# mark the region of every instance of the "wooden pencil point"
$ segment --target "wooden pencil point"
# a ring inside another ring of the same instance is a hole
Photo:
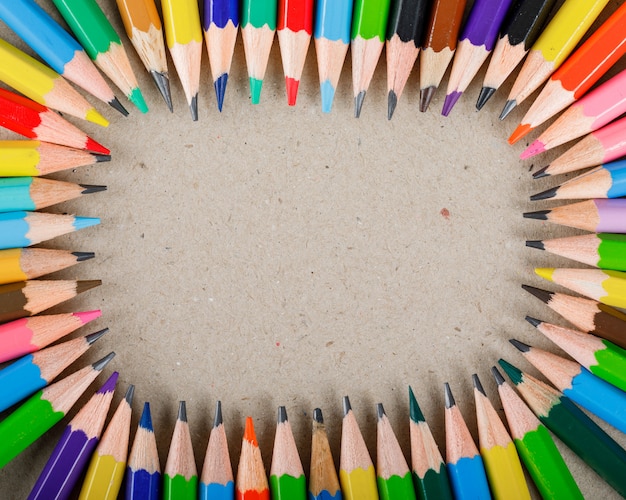
[[[499,371],[496,366],[492,366],[491,368],[491,372],[498,386],[500,386],[505,383],[505,379]]]
[[[509,339],[509,342],[520,351],[520,352],[525,353],[530,351],[530,346],[522,342],[515,339]]]
[[[81,280],[83,281],[78,281],[76,285],[76,294],[79,294],[101,285],[103,281],[99,280]]]
[[[473,387],[486,397],[486,393],[483,387],[477,374],[472,374],[472,379]]]
[[[543,321],[537,319],[529,316],[526,316],[525,319],[526,321],[535,327],[538,327]]]
[[[456,405],[455,401],[450,388],[449,383],[445,382],[444,385],[445,409],[449,409]]]
[[[426,112],[428,109],[434,95],[438,87],[431,86],[420,90],[420,101],[419,106],[420,112]]]

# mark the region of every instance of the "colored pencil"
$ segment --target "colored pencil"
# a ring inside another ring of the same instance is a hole
[[[621,347],[626,349],[626,314],[594,300],[572,296],[561,293],[547,291],[525,285],[521,285],[524,289],[544,302],[548,306],[582,331],[608,340]]]
[[[295,106],[297,98],[298,89],[313,29],[313,0],[278,0],[277,31],[285,79],[288,105]]]
[[[125,471],[128,448],[134,388],[131,384],[108,425],[92,457],[80,492],[79,499],[114,500],[118,497]]]
[[[531,201],[535,201],[549,199],[580,199],[603,198],[618,198],[626,195],[626,160],[616,160],[616,161],[601,165],[567,181],[559,186],[544,191],[531,196]]]
[[[13,0],[0,2],[0,18],[46,62],[51,68],[65,78],[114,108],[124,115],[128,114],[113,92],[80,45],[45,11],[32,0]]]
[[[41,349],[90,322],[100,317],[101,310],[80,312],[45,315],[19,319],[0,325],[0,363],[23,356]]]
[[[539,37],[544,26],[555,3],[555,0],[516,0],[510,9],[502,24],[501,30],[490,61],[476,105],[476,109],[480,110],[515,69],[525,56]]]
[[[173,111],[171,96],[168,70],[165,49],[165,45],[161,21],[154,0],[117,0],[117,4],[124,26],[126,33],[145,68],[152,77],[169,110]]]
[[[118,35],[95,0],[52,0],[62,16],[86,52],[96,65],[126,96],[142,113],[148,112],[148,108],[141,92],[122,43]]]
[[[551,77],[522,119],[520,124],[513,134],[515,141],[523,137],[573,103],[585,94],[626,52],[626,39],[623,32],[623,27],[626,22],[626,4],[623,4],[590,36],[588,40],[575,51]]]
[[[68,280],[30,280],[11,284],[0,285],[0,323],[34,315],[72,298],[83,292],[100,285],[101,280],[86,280],[82,281]]]
[[[626,199],[598,199],[596,200],[589,200],[545,210],[523,213],[524,218],[541,220],[589,231],[626,234]]]
[[[106,127],[110,123],[101,115],[60,75],[45,65],[7,42],[0,39],[0,80],[27,97],[40,104],[56,110],[97,124]]]
[[[28,354],[0,370],[0,411],[3,411],[46,386],[71,364],[87,351],[91,345],[106,333],[109,329],[104,329],[92,334],[67,341],[57,345],[45,348],[32,354]]]
[[[185,401],[180,401],[177,418],[164,471],[163,484],[163,498],[174,500],[196,499],[198,478],[187,418]]]
[[[115,354],[111,353],[98,361],[41,390],[31,397],[0,423],[0,441],[4,444],[0,449],[0,470],[64,417],[112,358]]]
[[[99,224],[101,219],[49,213],[17,211],[19,212],[0,213],[0,249],[23,247],[33,245],[64,234],[70,233],[84,228]]]
[[[550,340],[556,344],[579,363],[592,373],[597,376],[622,390],[626,390],[626,351],[620,347],[607,340],[574,330],[552,324],[527,316],[526,320]]]
[[[309,492],[308,496],[309,500],[342,500],[342,495],[324,423],[323,415],[321,409],[316,408],[313,412],[311,456],[309,482]]]
[[[162,0],[162,7],[167,45],[186,97],[193,121],[198,121],[198,97],[203,39],[197,0]]]
[[[320,0],[315,3],[316,7],[315,18],[314,39],[317,58],[322,108],[323,113],[327,113],[331,111],[335,93],[350,42],[353,0]]]
[[[141,417],[128,460],[125,478],[125,492],[127,500],[161,500],[161,477],[159,460],[155,436],[150,413],[150,406],[147,401],[144,405]]]
[[[470,499],[490,499],[491,497],[483,461],[464,420],[456,404],[448,383],[445,383],[445,424],[447,468],[454,496],[457,500]]]
[[[416,499],[415,491],[413,487],[411,473],[408,465],[382,404],[377,404],[377,462],[376,466],[378,490],[381,500],[403,499],[412,500]]]
[[[243,0],[241,15],[242,36],[250,87],[252,104],[259,104],[262,86],[277,23],[277,2],[270,0]]]
[[[420,500],[452,500],[453,497],[445,464],[434,438],[414,395],[413,390],[409,386],[410,418],[410,432],[412,467],[412,473],[415,490]]]
[[[489,55],[493,51],[499,31],[505,16],[513,0],[476,0],[469,15],[458,44],[447,88],[447,92],[442,111],[442,116],[448,116],[455,104],[474,78]]]
[[[582,500],[583,496],[549,432],[500,374],[496,367],[492,367],[492,372],[497,383],[500,397],[511,433],[518,452],[540,493],[545,500],[556,500],[562,498]]]
[[[626,271],[626,235],[605,233],[598,233],[540,241],[527,241],[526,246],[542,250],[599,268],[622,271]]]
[[[420,103],[419,107],[421,112],[426,112],[433,97],[454,55],[457,45],[458,34],[461,27],[461,23],[467,0],[434,0],[430,10],[430,18],[426,33],[420,61]]]
[[[0,142],[0,177],[21,177],[46,175],[68,169],[89,165],[100,162],[105,162],[111,160],[109,155],[96,154],[81,150],[33,140],[9,140]]]
[[[526,402],[541,422],[603,478],[612,487],[623,496],[626,494],[626,477],[623,472],[626,466],[626,452],[594,422],[565,396],[546,384],[521,371],[506,361],[500,359],[499,363],[511,379]]]
[[[63,434],[54,449],[29,495],[27,500],[67,499],[83,473],[98,442],[102,432],[115,389],[118,376],[116,371],[111,376],[81,409],[66,427]]]
[[[30,249],[25,248],[10,249],[0,250],[0,284],[5,284],[34,279],[49,274],[74,265],[77,263],[93,258],[95,254],[91,252],[71,252],[63,250],[35,248]]]
[[[278,411],[278,416],[270,474],[270,489],[272,500],[303,500],[307,498],[306,481],[303,469],[286,411],[285,406],[279,406]]]
[[[428,19],[428,0],[391,0],[386,36],[387,81],[388,97],[387,119],[391,119],[398,101],[402,93],[419,53],[420,48],[425,32]]]
[[[533,178],[537,179],[548,176],[562,174],[613,161],[626,155],[626,118],[616,121],[595,132],[590,133],[545,167],[533,173]]]
[[[544,30],[529,52],[510,92],[500,117],[502,121],[514,108],[520,104],[554,73],[567,58],[607,4],[609,0],[566,0]],[[508,141],[512,144],[517,141],[520,130],[516,130]]]
[[[247,416],[246,421],[237,473],[235,498],[238,500],[270,500],[270,495],[269,488],[261,454],[254,429],[253,419]]]
[[[239,26],[239,2],[235,0],[204,0],[203,28],[217,102],[218,110],[222,111],[225,94]]]
[[[344,415],[342,425],[341,448],[339,477],[343,496],[348,500],[378,500],[376,475],[372,461],[350,404],[349,399],[346,395],[343,399],[343,411]]]
[[[225,430],[223,422],[221,406],[221,401],[217,401],[214,421],[206,451],[201,477],[199,496],[200,500],[234,500],[234,480]]]
[[[591,269],[566,269],[544,268],[536,268],[535,272],[538,276],[570,289],[585,296],[614,307],[626,308],[626,273],[618,271]]]
[[[491,490],[495,498],[508,499],[531,499],[530,494],[515,446],[504,425],[486,394],[478,376],[472,374],[478,428],[480,452],[483,459]]]
[[[626,95],[623,94],[622,90],[626,84],[626,69],[622,71],[586,95],[577,102],[573,104],[560,116],[522,153],[521,158],[526,159],[585,135],[601,128],[626,112]]]
[[[72,183],[35,177],[17,177],[15,178],[0,178],[0,213],[7,212],[37,210],[79,197],[86,194],[90,194],[106,190],[106,186],[98,186]]]
[[[623,411],[626,406],[626,394],[611,384],[596,376],[576,362],[526,344],[511,338],[510,342],[524,355],[524,357],[535,367],[560,391],[574,402],[586,409],[622,432],[626,432],[626,416]]]
[[[390,0],[355,0],[354,4],[351,35],[352,71],[353,90],[355,107],[355,116],[357,119],[360,115],[364,99],[375,70],[384,45],[387,24],[390,5]]]
[[[4,127],[25,137],[85,150],[100,154],[109,155],[110,151],[89,137],[84,133],[49,109],[31,100],[0,88],[0,126]]]

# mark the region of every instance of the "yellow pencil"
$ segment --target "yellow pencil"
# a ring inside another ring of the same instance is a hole
[[[36,102],[61,112],[83,119],[87,120],[102,126],[108,126],[109,122],[101,115],[61,76],[53,70],[0,38],[0,79],[8,85]]]
[[[71,252],[66,250],[35,248],[13,248],[9,249],[0,250],[0,284],[15,283],[37,278],[66,268],[74,265],[80,262],[93,258],[95,254],[91,252]]]
[[[198,116],[197,101],[199,86],[203,38],[197,0],[162,0],[162,7],[167,45],[176,69],[188,102],[193,120],[197,122]]]

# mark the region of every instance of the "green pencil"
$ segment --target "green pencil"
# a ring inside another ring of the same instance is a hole
[[[524,373],[501,358],[498,362],[516,386],[528,405],[539,419],[549,429],[603,478],[611,486],[622,496],[626,496],[626,451],[623,449],[568,398],[546,384]]]
[[[382,404],[377,404],[377,481],[380,500],[416,500],[410,470]]]
[[[626,351],[620,347],[607,340],[567,328],[544,322],[540,320],[527,316],[526,320],[578,362],[592,373],[626,392]]]
[[[251,100],[253,104],[259,104],[262,86],[277,23],[277,0],[243,0],[241,16],[242,36],[251,92]]]
[[[168,500],[194,500],[197,498],[198,484],[198,479],[191,439],[187,418],[185,401],[180,401],[179,406],[177,419],[171,441],[167,460],[164,472],[163,485],[163,499]]]
[[[272,500],[305,500],[307,497],[306,482],[304,472],[293,435],[290,424],[288,420],[286,410],[284,406],[278,407],[278,415],[273,454],[270,472],[270,487]]]
[[[542,497],[548,500],[566,498],[573,500],[579,499],[583,500],[583,496],[546,427],[542,424],[505,380],[496,367],[492,367],[492,372],[497,384],[500,397],[514,442],[520,456],[530,474]]]
[[[111,353],[100,360],[37,392],[0,423],[0,470],[63,418],[113,357],[115,353]]]
[[[52,0],[74,34],[89,56],[102,72],[106,74],[137,108],[144,113],[149,111],[141,92],[122,43],[118,35],[95,0]]]
[[[444,461],[427,423],[414,395],[413,390],[409,386],[410,420],[410,432],[412,467],[412,472],[414,487],[420,500],[452,500],[453,497]]]

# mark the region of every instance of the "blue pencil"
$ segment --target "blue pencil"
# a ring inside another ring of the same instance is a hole
[[[161,481],[160,467],[155,436],[152,424],[149,402],[145,402],[137,432],[135,436],[128,462],[125,477],[125,492],[127,500],[161,500],[161,495],[160,489]]]
[[[100,224],[100,219],[83,217],[35,212],[18,211],[16,212],[0,213],[0,249],[27,247],[55,237],[95,225]]]
[[[311,464],[308,488],[308,500],[342,500],[342,494],[326,432],[324,422],[322,411],[320,408],[315,408],[313,412],[311,458]]]
[[[454,495],[457,500],[471,500],[491,499],[491,496],[482,459],[462,416],[456,404],[448,384],[445,383],[445,421],[447,468]]]
[[[626,433],[626,393],[596,376],[574,361],[563,358],[554,354],[528,345],[516,340],[512,339],[510,341],[524,356],[533,365],[559,390],[566,396],[579,405],[583,407],[622,432]]]
[[[323,112],[327,113],[331,111],[335,93],[350,42],[353,4],[353,0],[318,0],[316,4],[314,31],[314,36],[317,59]]]
[[[209,441],[206,452],[204,464],[201,476],[200,489],[199,496],[201,500],[233,500],[235,495],[234,486],[234,480],[222,415],[221,405],[221,401],[217,401],[214,423],[210,435]]]
[[[53,69],[68,80],[74,83],[99,99],[107,103],[124,115],[129,115],[126,110],[115,96],[113,92],[84,50],[73,37],[68,34],[53,18],[32,0],[0,0],[0,18],[21,38]]]

